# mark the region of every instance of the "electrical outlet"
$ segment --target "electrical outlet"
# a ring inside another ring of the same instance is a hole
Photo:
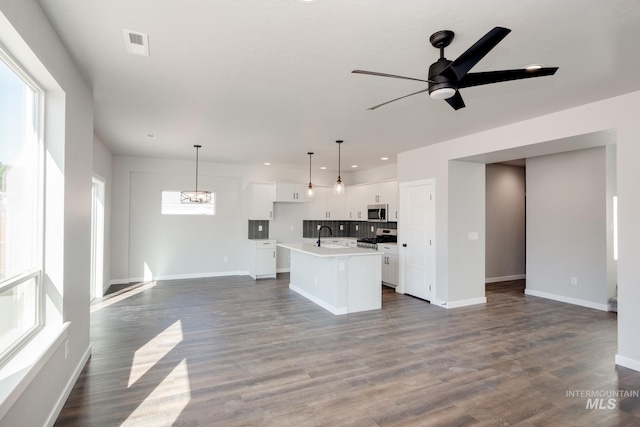
[[[359,227],[356,223],[355,228],[355,230],[358,231],[359,229]]]
[[[371,232],[372,232],[376,231],[374,230],[374,226],[371,226]]]
[[[317,230],[320,230],[321,226],[322,225],[317,225]]]
[[[262,225],[258,225],[258,230],[259,232],[263,231],[263,227]]]
[[[578,284],[578,280],[577,277],[571,277],[570,280],[571,285],[576,285]]]
[[[317,285],[318,284],[318,280],[317,276],[314,276],[314,285]]]
[[[339,227],[339,228],[341,231],[344,230],[344,227],[341,223]]]
[[[223,259],[223,262],[226,263],[228,262],[228,258],[226,255]]]
[[[343,271],[345,270],[345,266],[344,262],[340,262],[339,265],[339,271]]]
[[[478,232],[469,232],[468,235],[469,240],[478,240],[479,236]]]

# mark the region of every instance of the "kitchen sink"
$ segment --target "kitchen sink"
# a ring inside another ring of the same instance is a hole
[[[345,246],[336,244],[324,243],[322,245],[321,243],[321,248],[336,249],[343,249],[348,248]]]

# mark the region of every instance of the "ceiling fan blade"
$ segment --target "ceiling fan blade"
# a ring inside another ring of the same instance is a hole
[[[448,68],[452,69],[459,81],[471,70],[471,68],[474,66],[505,37],[511,32],[511,30],[503,27],[495,27],[451,63]]]
[[[474,73],[470,73],[464,76],[458,83],[458,88],[463,88],[514,80],[553,75],[558,69],[558,67],[544,67],[546,68],[532,69],[523,69],[507,70],[484,72]]]
[[[395,78],[402,79],[411,80],[429,83],[433,83],[429,80],[425,80],[414,78],[408,77],[389,74],[369,71],[361,70],[353,70],[352,73],[378,76]]]
[[[428,90],[428,88],[427,88],[414,93],[397,98],[386,102],[375,106],[367,109],[370,110],[374,110],[378,108],[388,104],[395,101],[412,96],[420,93],[427,92]]]
[[[466,107],[462,97],[459,91],[455,91],[457,92],[451,97],[444,100],[452,107],[456,110]]]

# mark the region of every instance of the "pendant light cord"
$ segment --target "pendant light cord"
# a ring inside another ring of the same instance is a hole
[[[196,170],[195,189],[197,195],[198,176],[198,172],[199,154],[199,148],[202,146],[198,145],[194,145],[194,146],[196,149]]]
[[[341,180],[341,176],[340,178],[341,172],[341,145],[342,141],[341,140],[339,141],[335,141],[338,143],[339,149],[339,171],[338,180]]]

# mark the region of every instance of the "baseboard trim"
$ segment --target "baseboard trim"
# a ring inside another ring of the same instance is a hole
[[[335,315],[342,315],[348,313],[347,307],[338,308],[328,304],[296,286],[290,283],[289,286],[290,289],[311,301],[328,311]]]
[[[457,308],[486,303],[486,297],[477,298],[464,300],[455,301],[443,302],[441,306],[448,309],[452,309]]]
[[[50,415],[46,425],[50,427],[53,426],[62,410],[82,371],[91,355],[91,346],[89,345],[75,369],[65,388],[62,392],[57,402]]]
[[[615,359],[615,363],[620,366],[634,370],[640,372],[640,361],[616,354]]]
[[[279,268],[275,271],[278,273],[288,273],[290,272],[290,268]]]
[[[563,296],[529,289],[525,289],[525,294],[528,295],[557,301],[574,305],[576,305],[594,309],[602,311],[609,311],[608,304],[601,304],[593,302],[570,297]]]
[[[109,282],[109,286],[115,285],[144,282],[162,280],[170,280],[193,279],[200,278],[219,277],[230,276],[249,275],[249,271],[228,271],[226,272],[196,273],[190,274],[169,275],[161,276],[155,276],[150,279],[142,277],[136,277],[121,279],[113,279]]]
[[[508,281],[526,279],[526,274],[519,274],[517,275],[503,276],[497,277],[485,278],[485,283],[492,283]]]

